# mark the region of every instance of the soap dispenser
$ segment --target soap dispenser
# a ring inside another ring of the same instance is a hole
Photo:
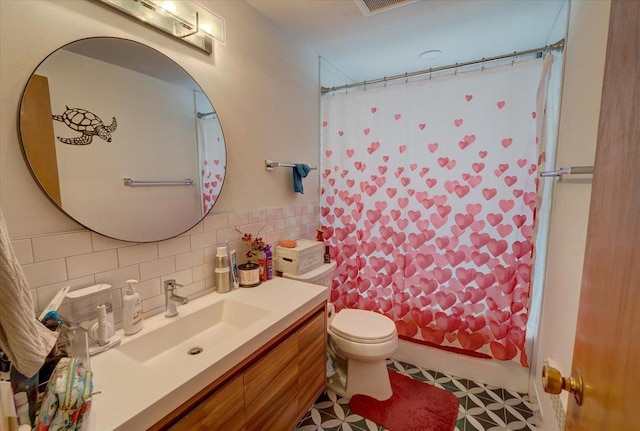
[[[127,280],[128,286],[125,296],[123,298],[123,326],[125,335],[131,335],[140,331],[143,327],[142,306],[139,294],[135,291],[134,284],[138,282],[137,280]]]

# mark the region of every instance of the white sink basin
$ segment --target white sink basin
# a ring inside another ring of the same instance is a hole
[[[169,323],[161,327],[121,345],[116,349],[129,357],[147,366],[159,361],[161,357],[174,358],[178,355],[186,359],[191,349],[198,347],[206,351],[207,348],[213,348],[230,339],[236,334],[269,314],[268,310],[229,299],[223,299],[204,308],[187,315],[167,319]]]

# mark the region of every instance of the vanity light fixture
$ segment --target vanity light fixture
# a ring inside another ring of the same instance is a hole
[[[101,4],[164,32],[210,54],[213,52],[213,39],[223,44],[226,44],[225,20],[221,17],[195,1],[189,0],[177,0],[173,1],[161,0],[91,0],[97,3]]]

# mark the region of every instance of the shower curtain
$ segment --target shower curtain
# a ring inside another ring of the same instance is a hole
[[[544,61],[538,59],[490,69],[324,97],[322,130],[323,136],[321,219],[332,256],[338,265],[330,296],[337,309],[356,308],[379,311],[394,320],[401,338],[479,356],[518,361],[526,367],[525,337],[533,245],[532,232],[536,205],[536,188],[540,149],[536,135],[536,97]]]
[[[200,185],[202,196],[202,206],[203,216],[207,214],[217,199],[222,186],[226,164],[224,139],[220,123],[215,115],[201,119],[197,119],[197,129],[198,151],[201,178]]]

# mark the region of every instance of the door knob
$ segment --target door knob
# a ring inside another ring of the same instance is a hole
[[[548,365],[544,365],[542,371],[542,382],[545,393],[556,394],[560,394],[564,390],[573,393],[578,406],[582,405],[583,397],[583,378],[578,370],[573,377],[563,377],[560,371],[557,369]]]

